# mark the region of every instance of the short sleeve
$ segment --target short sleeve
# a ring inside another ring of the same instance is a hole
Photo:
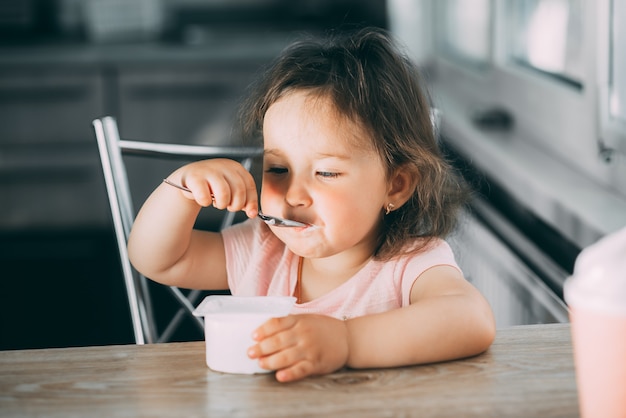
[[[408,306],[410,303],[410,295],[413,285],[422,273],[431,268],[436,266],[443,265],[451,266],[461,271],[457,263],[453,252],[449,244],[445,240],[439,239],[429,245],[425,251],[409,259],[402,275],[402,306]]]

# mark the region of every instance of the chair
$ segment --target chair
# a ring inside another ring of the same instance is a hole
[[[127,249],[127,241],[135,215],[124,155],[131,155],[163,159],[196,160],[214,158],[229,158],[239,160],[246,169],[250,171],[254,157],[259,156],[263,149],[254,147],[185,145],[125,140],[120,138],[116,118],[107,116],[93,121],[113,222],[120,260],[128,298],[135,340],[137,344],[163,342],[168,341],[186,314],[203,331],[203,320],[192,315],[194,304],[201,295],[201,291],[193,290],[186,294],[177,287],[164,286],[173,296],[180,306],[163,331],[159,333],[155,318],[147,279],[133,268],[129,260]],[[232,225],[235,219],[235,213],[225,212],[219,229]]]

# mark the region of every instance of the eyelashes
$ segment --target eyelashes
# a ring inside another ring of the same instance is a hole
[[[334,179],[340,177],[341,173],[333,171],[316,171],[315,176],[325,179]],[[289,173],[288,169],[284,167],[270,167],[265,169],[265,173],[276,175],[276,176],[285,175]]]
[[[322,171],[318,171],[317,173],[316,171],[316,176],[319,176],[323,178],[331,179],[339,177],[340,174],[336,172]]]
[[[265,172],[271,174],[278,174],[276,175],[284,174],[288,173],[288,169],[283,167],[270,167],[266,169],[265,168]]]

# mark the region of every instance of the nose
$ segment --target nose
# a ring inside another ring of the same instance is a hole
[[[285,193],[285,200],[288,205],[292,207],[297,207],[308,206],[312,203],[312,199],[306,181],[299,179],[294,176],[291,178]]]

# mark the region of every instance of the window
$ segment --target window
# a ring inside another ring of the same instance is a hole
[[[626,0],[601,0],[598,15],[598,40],[599,62],[598,75],[600,92],[599,96],[600,118],[600,137],[603,145],[609,150],[621,150],[626,156]]]
[[[509,53],[513,61],[571,84],[581,89],[584,76],[583,66],[582,39],[583,33],[582,8],[580,1],[570,0],[528,0],[526,1],[516,1],[509,3],[510,30],[509,34],[510,40]]]
[[[515,122],[515,131],[509,137],[530,143],[599,182],[621,190],[626,190],[626,181],[601,157],[603,146],[599,143],[597,62],[602,59],[597,51],[596,32],[603,27],[596,19],[600,3],[605,2],[615,8],[619,1],[622,5],[626,0],[602,0],[596,1],[570,0],[478,0],[469,2],[461,0],[433,0],[437,14],[434,27],[436,44],[432,61],[435,75],[432,89],[437,98],[457,107],[456,114],[473,115],[482,109],[498,108],[506,110]],[[608,118],[609,96],[615,97],[623,84],[616,84],[614,79],[612,92],[606,91],[607,122]],[[614,71],[624,75],[623,61],[613,60]],[[617,120],[613,109],[611,132],[615,131]],[[615,17],[621,9],[612,11],[613,20],[624,19]],[[476,71],[476,66],[467,63],[479,64],[482,71]],[[622,45],[620,54],[626,53],[626,49]],[[444,121],[447,109],[442,109]],[[606,138],[610,137],[607,123]],[[607,147],[613,146],[607,139]]]
[[[609,98],[609,109],[610,117],[617,119],[622,123],[626,123],[626,1],[613,1],[613,10],[610,15],[611,19],[611,39],[609,43],[611,49],[609,58],[610,62],[611,74],[609,89],[610,89]]]
[[[623,225],[626,206],[626,0],[413,0],[418,4],[434,8],[431,55],[419,55],[427,72],[431,97],[441,112],[441,132],[450,145],[535,214],[573,242],[583,245],[592,243],[599,233],[607,233]],[[406,35],[423,40],[425,28],[422,24]]]
[[[451,59],[464,63],[468,63],[478,67],[486,66],[489,62],[491,49],[491,16],[491,5],[490,0],[445,0],[436,2],[438,20],[441,29],[438,34],[438,48]]]

